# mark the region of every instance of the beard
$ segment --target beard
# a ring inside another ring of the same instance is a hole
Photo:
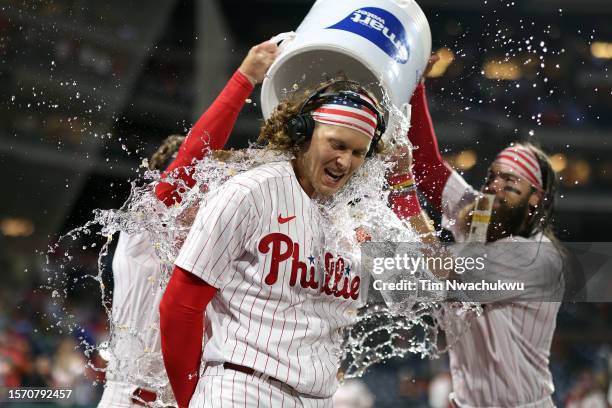
[[[500,205],[492,211],[490,224],[487,230],[487,242],[492,242],[506,237],[512,235],[520,235],[520,234],[525,222],[529,215],[529,207],[528,198],[516,206],[510,206],[504,201],[497,198],[494,201]]]

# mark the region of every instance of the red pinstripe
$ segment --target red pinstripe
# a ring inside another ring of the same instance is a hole
[[[286,310],[283,310],[283,324],[279,341],[277,344],[277,355],[280,355],[279,350],[280,342],[282,341],[287,320],[286,317]],[[287,192],[283,191],[283,195],[285,203],[285,209],[287,209],[288,213],[295,214],[295,208],[292,208],[289,212],[289,207],[287,203],[287,198],[286,193]],[[286,353],[288,362],[287,375],[291,370],[291,360],[289,357],[289,351],[291,345],[290,343]],[[294,303],[293,296],[293,292],[290,288],[289,293],[289,303],[293,305]],[[287,235],[291,236],[290,232],[290,228],[291,224],[285,224],[287,231]],[[278,371],[280,364],[277,364],[277,367],[274,378],[279,378]],[[286,263],[285,268],[284,275],[287,276],[287,267],[288,263]],[[303,242],[303,240],[299,240],[299,242]],[[283,286],[284,284],[284,279],[283,280]],[[296,322],[293,327],[295,327]]]
[[[300,194],[300,205],[302,216],[302,220],[304,220],[304,198],[302,194]],[[301,370],[302,368],[300,363],[300,359],[298,357],[298,368],[299,366],[298,375],[298,382],[302,381],[301,380]],[[302,239],[306,242],[306,227],[305,223],[302,223],[303,230],[302,233]],[[306,318],[306,327],[305,332],[307,333],[310,326],[310,322],[307,314],[303,314]],[[301,351],[304,337],[300,337],[300,343],[298,347],[298,355],[300,349]],[[313,242],[313,238],[311,234],[310,248],[312,248]],[[293,186],[297,181],[292,179],[291,184],[293,190]],[[298,185],[296,189],[301,192],[302,192],[301,186]],[[293,309],[297,312],[297,307]],[[289,378],[287,375],[287,380]]]
[[[278,309],[280,302],[276,302],[276,306],[272,315],[272,324],[270,330],[270,335],[266,345],[266,349],[268,349],[270,340],[272,336],[272,332],[275,327],[275,320]],[[285,286],[285,282],[287,274],[287,270],[288,262],[285,262],[281,282],[280,280],[281,293],[280,298],[282,299],[284,295]],[[278,341],[277,346],[277,356],[278,354],[278,347],[280,344],[284,330],[284,320],[283,325],[281,330],[281,334]],[[280,196],[276,177],[274,179],[276,185],[276,189],[277,197]],[[265,365],[267,370],[270,354],[271,353],[267,353],[266,361]],[[279,362],[277,359],[277,369],[278,371]]]
[[[247,387],[247,381],[244,381],[244,403],[245,401],[244,407],[247,408],[247,394],[248,396]]]
[[[314,369],[314,380],[313,385],[310,392],[312,393],[312,390],[317,382],[317,371],[318,370]],[[309,209],[310,210],[309,219],[313,219],[313,214],[312,216],[313,209],[312,205]],[[314,340],[313,340],[310,345],[311,345],[311,355],[315,353],[313,353],[314,347]],[[313,245],[314,237],[312,233],[311,236],[311,245]],[[314,303],[313,306],[313,310],[316,314],[316,309]],[[319,320],[322,317],[318,316]],[[315,366],[313,362],[313,364],[313,369]],[[321,331],[322,333],[322,329],[321,327]]]
[[[257,334],[256,344],[257,342],[258,344],[261,331],[263,316],[265,313],[265,311],[272,293],[272,288],[267,288],[268,290],[268,295],[264,304],[264,306],[262,312],[262,316],[260,317],[258,335]],[[256,353],[254,360],[254,364],[256,364],[259,353],[259,348],[258,350],[257,348]],[[274,202],[273,201],[269,186],[268,187],[268,192],[270,199],[270,203]],[[268,268],[263,269],[267,271]],[[262,283],[262,287],[264,286]],[[262,277],[263,279],[263,274]]]
[[[200,252],[196,257],[194,263],[197,263],[202,253],[207,247],[208,242],[210,238],[213,235],[208,235],[205,242],[204,243]],[[212,229],[216,228],[217,225],[220,220],[220,216],[216,216],[216,221]],[[235,195],[236,193],[235,191],[229,201],[231,201]],[[212,214],[214,214],[214,212],[213,212],[209,218],[212,218]],[[220,210],[223,211],[223,208]],[[221,203],[218,204],[221,205]]]
[[[219,251],[220,254],[215,261],[213,265],[209,269],[208,265],[210,262],[211,258],[208,259],[207,263],[203,266],[203,270],[212,269],[214,270],[215,267],[221,258],[221,256],[227,251],[225,251],[231,242],[235,239],[241,239],[242,237],[235,234],[237,228],[230,232],[233,237],[223,250]],[[212,245],[212,247],[208,249],[210,252],[214,252],[217,245],[225,233],[228,232],[227,225],[221,234],[220,233],[217,239]],[[241,225],[244,220],[249,214],[245,214],[241,220],[237,227]],[[234,212],[232,216],[228,222],[229,225],[237,213]],[[198,256],[199,259],[204,249],[204,247]],[[243,197],[240,203],[241,205],[246,197]],[[227,209],[225,207],[224,211]],[[197,257],[196,260],[197,263]]]
[[[231,355],[230,360],[232,360],[238,343],[238,332],[241,326],[238,326],[234,335],[235,341],[234,348]],[[239,313],[242,309],[242,305],[246,297],[246,292],[247,294],[252,286],[253,286],[254,282],[252,282],[248,289],[247,289],[243,295],[242,299],[238,308]],[[225,338],[224,343],[226,343],[229,337],[229,333],[230,329],[229,324],[228,326]],[[238,288],[237,285],[230,298],[230,303],[233,298]],[[244,273],[248,266],[249,265],[245,265],[244,269],[242,271],[241,276],[243,272]],[[253,261],[257,258],[253,255],[251,258]],[[231,324],[233,322],[230,322],[230,326]]]
[[[246,336],[249,337],[251,323],[253,320],[252,312],[253,306],[256,301],[259,297],[264,286],[263,285],[259,285],[259,290],[257,294],[253,300],[253,303],[249,309],[249,316],[247,329]],[[241,363],[243,365],[245,364],[246,354],[246,350],[245,348],[245,353],[243,356]],[[262,199],[264,194],[264,193],[262,189],[261,188],[261,184],[259,184],[260,190],[262,194]],[[264,207],[262,209],[262,215],[264,212],[265,207]],[[263,200],[264,205],[265,206],[265,202]],[[255,356],[254,363],[256,359],[256,357]]]
[[[530,333],[529,338],[532,343],[534,339],[533,336],[536,332],[535,331],[536,324],[537,322],[537,318],[542,308],[541,309],[541,304],[539,304],[535,315],[533,318],[533,323],[531,331],[528,333]]]
[[[482,372],[485,372],[484,368],[489,367],[491,370],[493,367],[489,362],[489,353],[485,351],[483,362],[485,365]],[[495,338],[490,325],[491,322],[490,319],[486,319],[487,332],[487,336]],[[489,401],[492,396],[493,392],[492,390],[492,386],[491,382],[485,382],[485,383],[488,387],[489,397]],[[483,385],[483,395],[485,392],[486,386],[485,388]]]
[[[233,371],[232,381],[232,385],[231,398],[232,406],[233,408],[235,404],[234,399],[235,392],[234,389],[236,373],[236,371]]]
[[[319,364],[322,368],[321,372],[326,371],[329,377],[331,373],[323,363],[322,359],[321,358],[319,354],[318,356]],[[320,393],[323,388],[325,382],[321,381],[320,380],[320,385],[316,393]],[[322,302],[317,302],[321,309],[321,312],[323,312],[323,306]],[[319,339],[323,333],[323,325],[321,325],[321,330],[319,335]],[[323,317],[317,313],[322,322],[325,321]],[[317,304],[313,304],[313,310],[317,311],[316,310],[315,305]],[[329,354],[325,353],[326,357],[329,358]],[[318,348],[320,348],[320,345],[318,345]]]
[[[272,315],[272,324],[270,330],[270,334],[267,341],[266,348],[267,350],[269,347],[269,343],[272,336],[272,332],[275,327],[275,320],[278,309],[280,302],[276,302],[276,306]],[[287,274],[287,261],[284,266],[284,273],[283,273],[280,281],[281,293],[280,298],[283,298],[285,286],[285,278]],[[274,179],[276,186],[276,197],[280,196],[276,177]],[[268,353],[266,357],[266,361],[265,365],[267,370],[270,354]],[[282,332],[279,338],[279,342],[277,345],[277,355],[278,353],[278,346],[282,337]],[[277,360],[277,370],[279,363]]]

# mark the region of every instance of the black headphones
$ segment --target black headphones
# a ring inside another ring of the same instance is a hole
[[[308,140],[312,137],[315,126],[315,122],[310,112],[304,112],[305,108],[310,104],[317,103],[318,106],[339,97],[356,103],[369,109],[377,115],[377,125],[374,137],[367,152],[366,157],[370,157],[375,150],[378,142],[384,133],[386,128],[384,117],[378,108],[368,101],[361,98],[357,92],[345,90],[344,91],[325,93],[326,90],[333,85],[346,82],[359,86],[358,82],[347,80],[340,80],[324,86],[311,94],[301,105],[297,113],[288,120],[286,124],[286,131],[291,140],[296,144],[300,144]]]

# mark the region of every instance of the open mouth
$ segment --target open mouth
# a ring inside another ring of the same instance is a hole
[[[327,169],[324,169],[325,174],[333,183],[337,183],[343,178],[344,174],[344,173],[335,172]]]

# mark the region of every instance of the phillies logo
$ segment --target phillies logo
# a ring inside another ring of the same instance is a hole
[[[326,253],[324,258],[325,268],[324,282],[317,282],[316,277],[317,275],[313,257],[308,257],[310,265],[300,259],[300,246],[287,235],[280,233],[270,233],[261,239],[257,249],[263,254],[271,254],[271,260],[270,269],[264,279],[265,284],[273,285],[277,282],[280,264],[291,259],[291,273],[289,284],[292,288],[296,285],[299,275],[300,286],[304,288],[318,289],[325,294],[355,300],[359,297],[360,276],[355,276],[349,280],[350,265],[345,265],[345,260],[339,256],[336,260],[331,253]]]

